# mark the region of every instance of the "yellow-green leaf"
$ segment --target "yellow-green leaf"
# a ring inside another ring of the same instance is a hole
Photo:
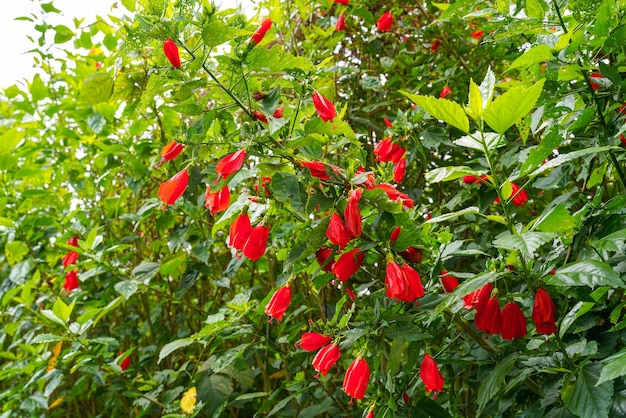
[[[483,102],[481,93],[479,88],[477,84],[470,78],[469,92],[468,101],[468,108],[466,111],[473,119],[477,121],[481,118],[483,111]]]
[[[423,96],[400,91],[400,92],[422,108],[428,113],[437,119],[441,120],[457,128],[466,133],[469,133],[469,121],[462,107],[457,103],[449,100],[441,99],[437,99],[431,96]]]
[[[497,98],[485,108],[483,117],[486,123],[495,131],[502,134],[509,128],[532,110],[536,103],[541,93],[545,80],[543,79],[532,86],[527,88],[521,86],[513,88]]]
[[[518,68],[524,68],[533,64],[539,63],[551,60],[553,57],[552,53],[549,47],[545,45],[538,45],[533,47],[517,58],[510,66],[507,71]]]

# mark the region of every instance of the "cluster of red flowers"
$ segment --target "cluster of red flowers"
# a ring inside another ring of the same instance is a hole
[[[499,334],[504,340],[522,339],[527,333],[526,319],[518,304],[511,301],[507,302],[501,311],[497,295],[493,294],[493,284],[489,283],[463,297],[466,309],[476,308],[474,321],[476,328],[487,334]],[[556,332],[555,317],[555,304],[545,289],[539,288],[536,293],[533,305],[532,319],[536,326],[537,333],[550,335]]]
[[[406,171],[406,156],[407,152],[406,148],[402,147],[397,143],[393,141],[391,137],[387,137],[377,144],[374,148],[373,152],[376,157],[376,161],[383,162],[392,162],[394,166],[393,172],[394,174],[394,180],[397,184],[403,181]],[[387,126],[391,125],[390,121]]]
[[[264,255],[266,248],[269,235],[269,227],[263,225],[262,223],[252,228],[248,214],[244,212],[240,214],[230,226],[228,244],[229,246],[237,251],[236,255],[240,257],[242,254],[251,260],[255,261]]]

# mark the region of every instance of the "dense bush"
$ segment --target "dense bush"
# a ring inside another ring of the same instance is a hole
[[[625,281],[626,249],[625,104],[625,0],[457,1],[451,4],[390,0],[263,1],[252,21],[238,10],[220,10],[207,0],[121,0],[127,17],[100,17],[96,23],[76,21],[74,27],[47,24],[49,15],[61,12],[43,1],[40,15],[25,16],[39,33],[33,57],[42,72],[31,80],[5,89],[0,96],[0,208],[0,417],[65,416],[302,416],[448,417],[452,416],[601,417],[626,415]]]

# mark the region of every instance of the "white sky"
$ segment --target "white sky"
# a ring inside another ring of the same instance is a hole
[[[26,36],[38,37],[39,33],[34,30],[32,22],[24,21],[16,21],[15,18],[22,16],[28,16],[32,13],[39,15],[40,7],[38,0],[2,0],[2,6],[0,14],[0,39],[2,39],[2,63],[0,63],[0,88],[4,88],[24,79],[29,79],[37,72],[33,65],[33,56],[26,52],[39,46],[31,41]],[[127,11],[121,5],[116,9],[111,7],[117,0],[46,0],[45,3],[53,3],[54,7],[62,11],[62,15],[54,14],[47,14],[52,19],[48,23],[54,25],[63,24],[74,30],[73,18],[85,18],[83,25],[93,22],[95,16],[113,14],[118,16]],[[222,9],[242,5],[248,14],[252,14],[251,0],[215,0]],[[71,41],[62,46],[71,46]]]

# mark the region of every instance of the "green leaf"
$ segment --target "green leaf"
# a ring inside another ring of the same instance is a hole
[[[247,36],[252,35],[250,31],[229,26],[221,21],[219,20],[214,20],[203,27],[202,34],[203,41],[207,48],[211,48],[233,40],[233,38],[240,36]]]
[[[513,181],[518,178],[525,176],[537,167],[542,164],[549,155],[552,154],[553,150],[559,146],[563,139],[562,135],[559,132],[559,126],[554,126],[543,136],[539,145],[531,149],[527,157],[523,162],[518,176],[514,176]]]
[[[506,71],[508,71],[519,68],[524,68],[534,64],[540,63],[551,60],[553,57],[552,53],[550,49],[547,45],[538,45],[533,47],[527,51],[522,55],[516,59]]]
[[[472,134],[461,137],[454,141],[454,144],[483,152],[485,151],[485,146],[489,152],[501,146],[506,145],[505,139],[503,135],[498,134],[491,132],[487,132],[483,134],[483,138],[481,140],[481,133],[477,131]]]
[[[464,176],[469,175],[475,175],[476,171],[469,167],[465,166],[452,166],[448,167],[441,167],[434,169],[430,171],[425,174],[426,181],[433,183],[438,183],[438,182],[455,180]]]
[[[304,214],[308,197],[303,185],[298,181],[298,177],[290,173],[278,172],[273,175],[270,187],[277,201],[290,204],[293,209],[298,212]]]
[[[626,288],[626,286],[617,273],[607,264],[603,262],[595,260],[585,260],[572,263],[556,270],[556,273],[545,278],[546,284],[557,286],[587,286],[591,287],[602,286],[609,286],[615,288]]]
[[[55,315],[57,317],[63,321],[63,322],[67,322],[72,312],[76,302],[75,299],[70,305],[66,305],[63,301],[59,296],[56,300],[53,306],[52,311]]]
[[[107,73],[99,72],[91,75],[83,82],[79,97],[79,103],[87,105],[93,105],[108,100],[111,96],[113,92],[114,79]]]
[[[618,85],[622,83],[622,78],[618,70],[614,67],[610,66],[603,62],[600,62],[598,67],[602,75],[610,80],[614,84]]]
[[[196,338],[182,338],[184,339],[179,339],[171,342],[165,345],[160,351],[158,359],[158,364],[166,357],[173,352],[179,349],[190,345],[196,341]]]
[[[626,349],[622,349],[622,350],[602,360],[604,367],[603,367],[599,378],[596,384],[598,386],[605,382],[609,381],[622,376],[626,375]]]
[[[138,289],[137,283],[132,280],[124,280],[116,283],[114,287],[117,292],[121,294],[124,298],[128,300]]]
[[[538,19],[543,19],[545,13],[541,0],[526,0],[526,4],[525,11],[527,16]]]
[[[87,123],[89,127],[92,131],[93,133],[98,134],[100,133],[106,124],[106,120],[102,114],[97,112],[90,114],[87,119]]]
[[[14,127],[4,132],[0,137],[0,154],[8,154],[12,152],[14,148],[24,137],[25,132]]]
[[[542,165],[527,176],[531,177],[535,177],[543,172],[561,165],[572,160],[591,154],[617,149],[617,147],[609,146],[602,147],[592,147],[583,149],[566,154],[562,154],[555,158]]]
[[[605,381],[604,383],[598,384],[600,373],[602,367],[600,363],[593,362],[589,362],[577,373],[575,379],[563,387],[561,394],[565,405],[569,411],[579,417],[609,418],[608,412],[613,392],[613,386],[612,382]]]
[[[58,25],[54,27],[55,32],[54,43],[59,44],[61,44],[71,40],[74,35],[73,31],[71,29],[64,25]]]
[[[441,120],[457,128],[466,133],[469,133],[469,121],[463,109],[458,103],[444,99],[439,99],[429,96],[416,95],[402,91],[399,92],[404,95],[418,105],[428,113],[437,119]]]
[[[160,263],[154,262],[144,262],[139,265],[133,269],[132,273],[136,280],[143,282],[144,284],[148,284],[153,277],[159,272],[160,268]]]
[[[219,408],[226,404],[234,390],[233,385],[230,379],[222,374],[213,374],[209,375],[205,375],[200,381],[197,386],[197,399],[205,405],[202,411],[206,412],[206,416],[224,416],[223,414],[219,414]]]
[[[483,102],[480,89],[474,82],[471,78],[470,80],[468,100],[468,107],[466,111],[474,120],[478,121],[481,119],[483,111]]]
[[[546,209],[536,221],[533,228],[545,232],[564,233],[573,229],[579,224],[580,220],[579,218],[571,216],[564,203],[560,203],[560,204],[546,208]]]
[[[462,216],[470,214],[481,214],[478,207],[471,206],[458,211],[449,213],[432,218],[423,223],[426,224],[438,223],[442,222]]]
[[[66,339],[63,337],[51,334],[38,334],[29,342],[32,344],[46,343],[50,342],[63,341]]]
[[[591,242],[590,243],[591,246],[599,250],[618,251],[622,248],[626,239],[626,229],[622,229]]]
[[[491,102],[493,98],[495,85],[496,81],[495,75],[489,66],[484,78],[479,87],[482,99],[482,110],[484,110]]]
[[[23,259],[25,255],[29,253],[29,248],[24,242],[20,241],[13,241],[5,245],[5,255],[7,260],[11,266],[15,265],[15,264]]]
[[[508,231],[499,235],[493,242],[494,246],[520,252],[524,255],[527,260],[532,259],[536,250],[542,245],[554,239],[557,235],[553,233],[541,232],[527,232],[520,235],[513,235]]]
[[[506,382],[505,379],[510,370],[517,360],[519,354],[513,353],[498,362],[496,366],[483,381],[479,388],[477,396],[478,406],[477,416],[480,416],[484,408],[487,404],[498,392],[504,388]]]
[[[513,125],[525,116],[532,110],[541,94],[545,79],[542,79],[534,85],[528,88],[521,86],[513,88],[497,98],[485,108],[483,117],[486,123],[496,132],[503,134]]]

